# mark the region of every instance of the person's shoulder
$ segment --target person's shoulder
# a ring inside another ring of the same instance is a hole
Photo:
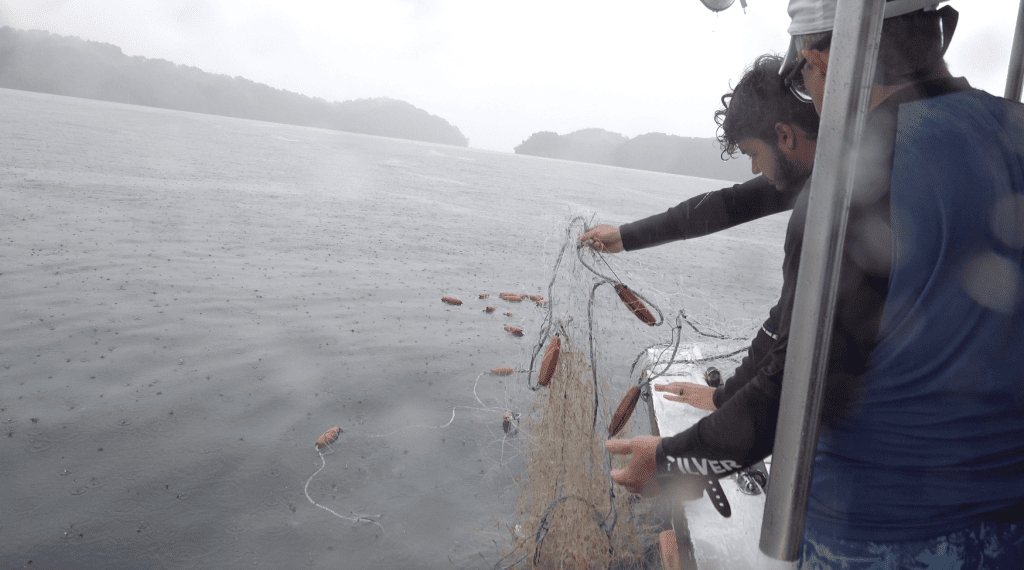
[[[766,178],[762,174],[744,182],[737,184],[728,189],[748,192],[755,191],[769,190],[774,189],[774,185]]]
[[[911,101],[900,105],[901,125],[917,130],[932,131],[971,131],[978,134],[990,129],[1000,130],[1007,129],[1019,132],[1024,125],[1024,105],[989,93],[983,90],[969,87],[963,89],[959,89]]]

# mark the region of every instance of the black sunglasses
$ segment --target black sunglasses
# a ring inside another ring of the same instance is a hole
[[[807,60],[801,57],[793,68],[786,76],[783,80],[784,85],[790,92],[795,97],[802,102],[812,102],[812,98],[807,90],[803,74],[803,70],[807,64]]]
[[[807,103],[812,102],[812,98],[807,90],[803,73],[808,63],[805,57],[799,55],[800,51],[805,49],[822,50],[831,44],[831,33],[827,36],[820,39],[812,45],[799,48],[797,46],[798,42],[795,37],[791,45],[787,59],[792,58],[796,60],[793,64],[784,65],[783,74],[784,72],[783,84],[800,102]],[[785,67],[791,67],[787,73]]]

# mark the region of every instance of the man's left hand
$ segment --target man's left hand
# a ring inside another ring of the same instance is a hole
[[[606,441],[605,445],[607,450],[614,455],[633,455],[625,469],[615,469],[611,471],[611,476],[614,481],[633,493],[637,493],[648,497],[659,493],[654,476],[656,471],[656,448],[662,438],[654,436],[640,436],[630,439],[614,439]]]
[[[668,400],[686,403],[696,408],[704,410],[713,411],[717,409],[713,401],[714,388],[686,382],[674,382],[667,384],[659,384],[654,386],[655,391],[669,392],[670,394],[663,396]]]

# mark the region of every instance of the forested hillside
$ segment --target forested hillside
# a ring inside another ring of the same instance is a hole
[[[648,133],[630,139],[620,134],[596,128],[590,128],[563,135],[546,131],[535,133],[514,149],[517,154],[523,154],[579,161],[731,181],[744,181],[752,177],[749,160],[739,157],[726,161],[722,160],[720,147],[715,139],[682,137],[660,133]]]
[[[468,141],[457,127],[406,102],[384,97],[333,102],[275,88],[243,78],[205,72],[197,68],[159,59],[125,55],[118,46],[38,31],[2,27],[0,31],[0,87],[211,114],[462,146],[468,146]]]

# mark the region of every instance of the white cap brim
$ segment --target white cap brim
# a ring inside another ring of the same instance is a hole
[[[834,26],[836,4],[837,0],[790,0],[788,11],[791,18],[791,23],[788,29],[790,35],[801,35],[824,32],[832,30]],[[890,0],[885,3],[884,18],[899,16],[923,9],[933,9],[940,3],[949,0]]]
[[[797,52],[796,41],[796,37],[792,37],[786,54],[780,67],[779,75],[786,78],[790,73],[793,67],[797,65],[801,58],[801,55]]]

